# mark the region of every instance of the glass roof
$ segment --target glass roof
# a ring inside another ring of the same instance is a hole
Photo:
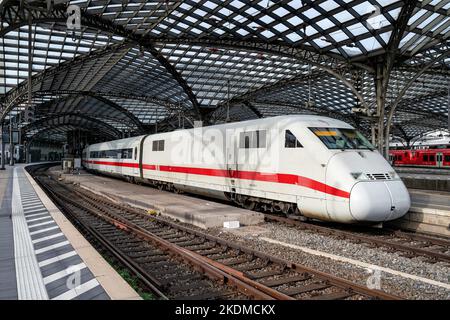
[[[406,127],[420,126],[420,121],[432,113],[437,129],[448,115],[447,95],[449,71],[450,0],[416,1],[413,6],[407,1],[385,0],[248,1],[240,0],[191,0],[143,1],[93,0],[59,1],[49,12],[45,2],[25,2],[21,8],[19,0],[0,1],[0,99],[3,117],[17,116],[26,109],[35,108],[35,122],[59,114],[65,115],[61,124],[66,129],[74,125],[69,120],[85,125],[106,125],[124,131],[140,132],[153,125],[181,117],[192,120],[199,117],[212,123],[224,121],[224,108],[231,106],[231,119],[239,119],[297,112],[320,113],[355,121],[354,108],[362,106],[356,90],[372,112],[376,109],[374,70],[377,63],[396,51],[386,98],[387,109],[417,72],[422,72],[401,98],[394,122],[396,128],[406,126],[404,132],[419,132]],[[81,28],[74,30],[67,29],[65,11],[68,4],[79,6],[81,11]],[[33,78],[31,104],[27,102],[29,61]],[[96,118],[99,123],[76,117],[77,112]],[[29,31],[31,35],[32,61],[28,59]],[[363,125],[367,119],[361,117],[358,124]],[[28,26],[29,15],[32,19],[31,31]],[[406,116],[411,109],[413,116]]]

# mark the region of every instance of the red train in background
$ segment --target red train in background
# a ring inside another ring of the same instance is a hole
[[[450,148],[434,149],[428,149],[390,150],[390,156],[389,156],[391,163],[395,166],[427,167],[428,168],[445,168],[450,169]]]

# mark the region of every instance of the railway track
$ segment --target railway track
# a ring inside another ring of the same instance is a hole
[[[204,233],[149,215],[145,211],[112,202],[108,199],[93,194],[85,190],[72,185],[65,185],[42,175],[35,177],[49,194],[65,212],[70,214],[74,220],[92,233],[122,261],[149,287],[161,297],[172,299],[238,299],[242,298],[291,300],[292,299],[345,299],[352,300],[375,299],[400,299],[394,296],[375,290],[284,260],[261,253]]]
[[[443,262],[450,264],[450,240],[442,239],[419,234],[404,232],[399,230],[383,229],[379,230],[371,228],[361,228],[357,231],[348,231],[340,229],[335,226],[331,227],[312,223],[299,221],[295,219],[268,214],[265,214],[265,220],[268,221],[281,223],[291,225],[303,230],[307,230],[316,233],[335,237],[341,239],[345,239],[359,243],[365,243],[370,246],[382,248],[391,252],[398,252],[403,256],[408,258],[423,257],[430,263]]]

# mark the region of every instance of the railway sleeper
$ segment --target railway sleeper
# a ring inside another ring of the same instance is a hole
[[[179,292],[194,291],[199,289],[197,288],[211,288],[210,283],[210,282],[203,280],[199,280],[193,281],[190,279],[185,279],[181,281],[178,281],[174,284],[172,285],[168,284],[167,288],[170,293]]]
[[[178,295],[174,297],[175,299],[180,300],[217,300],[225,298],[233,295],[233,293],[228,291],[218,292],[220,291],[208,291],[210,292],[205,292],[196,294],[186,295]]]
[[[172,282],[177,281],[191,280],[194,281],[200,280],[204,278],[204,276],[199,274],[193,274],[190,272],[188,272],[184,274],[180,274],[169,276],[167,276],[162,279],[160,279],[160,282],[162,286],[167,286],[171,284]]]
[[[303,298],[300,300],[340,300],[348,298],[355,295],[357,293],[345,291],[337,291],[339,292],[334,292],[326,294],[320,295],[314,295],[310,297]]]
[[[322,283],[313,283],[309,285],[305,286],[295,287],[279,290],[283,293],[289,296],[292,296],[317,290],[322,290],[331,287],[331,285],[330,284],[321,282]]]
[[[143,257],[134,257],[134,260],[138,263],[143,264],[156,263],[154,262],[166,261],[170,258],[168,257],[170,256],[161,254],[162,255],[150,257],[147,256]]]
[[[254,273],[255,272],[247,273],[249,272],[244,273],[246,277],[247,277],[252,280],[256,280],[269,277],[283,274],[284,271],[279,269],[275,269],[271,270],[262,272]]]
[[[239,271],[244,272],[252,271],[265,268],[267,265],[267,263],[263,262],[261,263],[260,263],[249,265],[238,266],[234,267],[235,269]]]
[[[285,277],[278,279],[274,279],[258,281],[260,283],[266,286],[270,287],[274,287],[285,284],[308,280],[312,277],[308,275],[296,275],[294,276],[289,277]]]

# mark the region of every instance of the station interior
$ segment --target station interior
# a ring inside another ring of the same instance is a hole
[[[450,300],[450,0],[120,0],[0,0],[0,300]]]

